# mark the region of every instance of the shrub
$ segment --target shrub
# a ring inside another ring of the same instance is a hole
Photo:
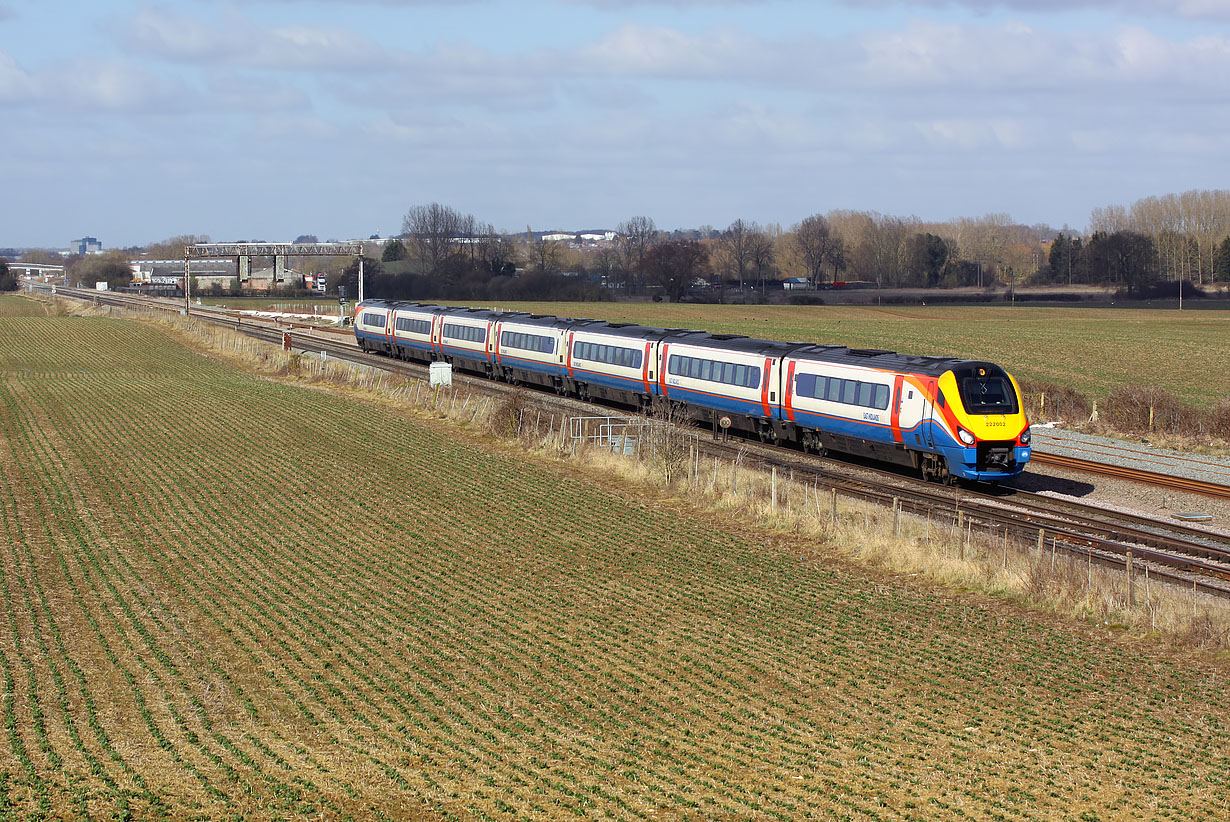
[[[1021,386],[1026,412],[1031,420],[1044,421],[1060,420],[1071,423],[1087,422],[1091,413],[1091,403],[1084,395],[1070,387],[1044,382],[1023,382]]]
[[[1230,441],[1230,400],[1224,400],[1212,409],[1209,414],[1208,423],[1209,433],[1213,436],[1221,439]]]
[[[523,389],[519,388],[504,394],[489,416],[488,421],[488,429],[490,433],[498,437],[509,438],[515,437],[518,433],[524,413],[529,403],[528,393]]]
[[[1113,428],[1126,432],[1147,432],[1153,430],[1178,434],[1195,433],[1200,430],[1200,415],[1195,411],[1183,405],[1172,394],[1156,387],[1142,387],[1136,386],[1117,389],[1111,393],[1107,400],[1103,421]]]

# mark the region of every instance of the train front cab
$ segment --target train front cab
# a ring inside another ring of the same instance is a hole
[[[1014,378],[998,366],[984,362],[962,362],[938,377],[936,411],[946,424],[935,427],[935,446],[947,459],[949,473],[958,478],[992,482],[1011,478],[1022,472],[1031,455],[1031,437],[1019,387]]]

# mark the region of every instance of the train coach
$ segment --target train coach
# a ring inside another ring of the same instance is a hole
[[[813,453],[842,452],[909,466],[928,479],[998,481],[1020,474],[1030,457],[1030,431],[1016,381],[1001,368],[989,362],[903,355],[888,351],[764,340],[698,331],[369,299],[356,306],[354,329],[361,348],[405,359],[444,360],[487,377],[536,385],[583,399],[604,399],[646,409],[666,402],[685,411],[694,421],[758,436],[762,441],[793,444]]]

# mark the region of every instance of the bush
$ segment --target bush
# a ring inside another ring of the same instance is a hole
[[[1220,439],[1230,441],[1230,400],[1224,400],[1213,408],[1209,415],[1208,428],[1211,435]]]
[[[824,300],[821,296],[812,294],[789,295],[788,302],[793,305],[817,306],[826,304]]]
[[[1199,433],[1201,426],[1200,414],[1185,406],[1172,395],[1162,389],[1151,387],[1128,387],[1117,389],[1109,395],[1102,418],[1106,424],[1120,431],[1143,433],[1153,430],[1177,434]]]
[[[491,413],[488,419],[488,431],[497,437],[508,438],[516,437],[522,422],[522,418],[529,403],[528,392],[524,389],[518,388],[504,394]]]
[[[1031,420],[1044,421],[1062,421],[1070,423],[1083,423],[1089,419],[1092,409],[1090,401],[1079,392],[1072,388],[1051,383],[1022,382],[1021,388],[1027,414]]]

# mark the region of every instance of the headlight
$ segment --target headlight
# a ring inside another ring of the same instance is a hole
[[[1020,436],[1020,443],[1023,445],[1028,445],[1031,440],[1031,429],[1027,426],[1024,430]]]
[[[957,427],[957,431],[960,439],[966,446],[974,446],[976,442],[975,437],[969,432],[962,428]]]

